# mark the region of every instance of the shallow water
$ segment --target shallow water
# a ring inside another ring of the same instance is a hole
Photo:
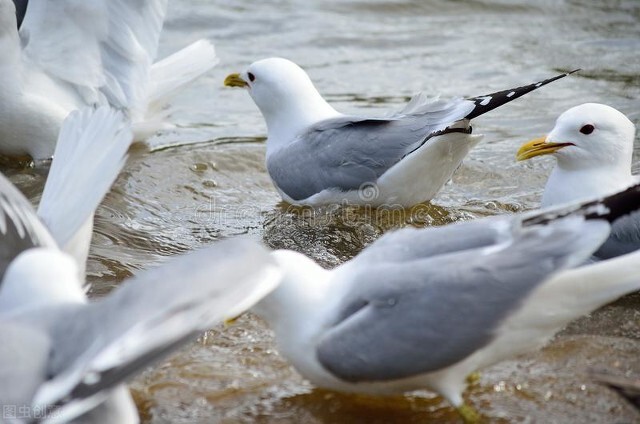
[[[222,64],[175,99],[181,110],[173,118],[183,127],[158,136],[146,146],[132,149],[126,168],[99,210],[88,270],[93,296],[104,294],[124,278],[171,255],[224,238],[246,234],[272,247],[300,250],[330,268],[350,258],[389,228],[405,225],[440,225],[453,221],[535,208],[552,162],[548,157],[516,164],[513,156],[521,143],[550,131],[556,116],[571,106],[586,102],[607,103],[626,113],[637,124],[640,120],[640,2],[610,1],[597,6],[588,1],[468,1],[238,1],[172,0],[162,41],[161,57],[202,36],[214,39]],[[221,87],[225,75],[240,70],[256,59],[284,55],[306,68],[322,94],[341,111],[379,116],[402,106],[412,94],[422,90],[436,96],[473,96],[520,85],[579,67],[581,71],[476,120],[474,130],[486,136],[431,204],[420,205],[400,218],[360,209],[320,215],[281,204],[263,167],[265,124],[246,92]],[[444,401],[428,392],[387,399],[346,396],[314,389],[292,370],[275,350],[271,333],[259,320],[245,315],[233,328],[214,330],[131,383],[145,422],[378,423],[457,422],[457,415]],[[640,296],[634,294],[574,324],[544,350],[488,368],[464,396],[494,422],[630,422],[640,420],[640,416],[614,394],[590,380],[587,370],[606,370],[640,376]],[[9,168],[4,170],[36,202],[46,171]]]

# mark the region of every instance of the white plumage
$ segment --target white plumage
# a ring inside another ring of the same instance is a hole
[[[553,155],[557,162],[547,181],[542,198],[542,208],[611,194],[622,190],[639,181],[638,176],[632,175],[631,170],[636,127],[624,114],[607,105],[591,103],[587,103],[569,109],[559,116],[553,129],[548,135],[531,141],[521,146],[517,155],[517,160],[524,160],[543,155]],[[609,258],[632,251],[640,247],[640,217],[630,216],[617,221],[613,227],[611,237],[595,255],[601,258]]]
[[[137,140],[141,140],[166,126],[167,103],[175,89],[191,81],[218,63],[211,42],[201,40],[154,65],[159,37],[166,11],[167,0],[138,1],[118,0],[101,0],[93,1],[65,0],[59,1],[41,0],[29,2],[26,15],[18,33],[14,3],[10,0],[0,0],[0,45],[3,53],[0,59],[0,71],[4,77],[0,81],[0,153],[11,155],[29,155],[36,159],[44,159],[53,156],[56,138],[62,122],[69,112],[87,105],[109,104],[113,107],[125,110],[133,124]]]

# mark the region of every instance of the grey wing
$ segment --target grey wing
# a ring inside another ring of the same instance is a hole
[[[303,200],[326,189],[332,189],[344,191],[356,190],[366,183],[372,183],[394,165],[459,119],[463,118],[473,103],[462,99],[447,101],[433,101],[427,105],[421,104],[419,115],[412,113],[416,106],[408,105],[405,111],[386,119],[369,119],[347,116],[322,121],[306,131],[288,146],[270,155],[267,161],[267,168],[276,185],[291,198],[295,200]]]
[[[91,220],[95,211],[123,167],[127,157],[126,153],[133,137],[130,127],[123,114],[107,106],[97,108],[87,107],[69,114],[62,124],[52,162],[37,213],[50,230],[55,239],[64,250],[74,243],[86,243],[87,249],[90,242],[90,237],[81,242],[76,235],[82,232],[83,225]],[[84,264],[86,257],[76,257],[79,263]]]
[[[609,225],[601,221],[581,222],[574,224],[559,223],[546,228],[539,227],[514,234],[513,240],[498,245],[429,257],[423,260],[373,266],[367,261],[367,268],[360,272],[331,327],[321,339],[317,347],[317,356],[322,365],[340,379],[352,382],[393,380],[439,370],[462,360],[489,343],[495,336],[495,332],[511,311],[516,310],[533,289],[546,280],[552,273],[585,260],[598,247],[609,231]]]
[[[271,291],[279,281],[280,273],[267,251],[256,243],[235,238],[172,260],[157,268],[146,272],[123,284],[105,299],[92,305],[76,326],[81,327],[81,334],[73,334],[66,319],[57,331],[56,346],[67,350],[62,359],[79,358],[74,362],[58,363],[58,370],[66,370],[56,383],[43,390],[38,399],[43,404],[53,403],[69,394],[77,405],[121,382],[203,331],[227,318],[234,318]],[[98,377],[85,381],[84,375]],[[80,349],[71,355],[67,349]],[[65,337],[76,339],[65,341]]]
[[[449,253],[489,246],[511,238],[512,224],[512,217],[499,216],[466,222],[461,222],[454,225],[446,225],[439,227],[432,227],[428,230],[413,228],[405,228],[389,232],[384,235],[363,250],[356,258],[359,263],[366,261],[373,263],[409,261]]]
[[[4,405],[23,406],[30,406],[37,389],[47,378],[47,368],[51,345],[46,333],[37,330],[29,326],[1,319],[0,324],[0,369],[0,404]],[[2,416],[8,420],[18,417]],[[4,409],[5,414],[9,410]]]
[[[640,248],[640,212],[634,212],[640,196],[640,184],[636,184],[621,192],[598,199],[575,204],[559,206],[525,213],[515,218],[511,216],[498,216],[433,228],[428,231],[412,228],[407,228],[387,233],[362,251],[358,257],[360,261],[368,260],[374,263],[408,260],[491,245],[509,239],[514,228],[548,224],[572,216],[592,220],[602,220],[612,223],[611,233],[605,244],[594,254],[603,258],[625,254]]]
[[[35,247],[56,247],[56,244],[49,232],[40,220],[30,203],[7,178],[0,174],[0,282],[3,277],[7,267],[22,251]]]
[[[640,248],[640,212],[636,212],[629,215],[624,216],[613,222],[610,236],[607,240],[594,255],[601,259],[607,259],[632,252]]]

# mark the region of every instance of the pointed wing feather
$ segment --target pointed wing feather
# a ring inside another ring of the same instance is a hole
[[[552,82],[556,81],[569,75],[579,71],[581,69],[577,69],[572,71],[544,80],[531,84],[506,90],[504,90],[481,96],[474,97],[469,100],[474,102],[475,106],[473,110],[465,118],[470,120],[484,114],[501,106],[526,94]]]
[[[86,221],[90,219],[101,201],[110,188],[126,161],[126,154],[133,136],[123,114],[108,107],[104,106],[97,109],[88,107],[80,111],[73,111],[64,122],[58,139],[54,156],[38,210],[38,214],[51,231],[58,244],[64,248]]]
[[[281,276],[265,249],[248,240],[234,239],[171,260],[158,268],[145,272],[123,284],[104,300],[93,305],[85,319],[90,321],[81,342],[86,346],[85,353],[75,362],[68,364],[66,371],[41,389],[36,400],[38,404],[51,404],[71,395],[71,404],[75,409],[79,404],[89,401],[91,397],[120,383],[149,364],[223,319],[233,317],[252,305],[273,289]],[[60,334],[69,334],[68,324],[61,323]],[[68,346],[71,341],[59,340],[62,347]],[[75,340],[74,349],[81,343]],[[87,375],[94,377],[90,380],[84,379]]]

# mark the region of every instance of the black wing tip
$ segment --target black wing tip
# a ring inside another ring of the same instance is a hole
[[[470,125],[465,128],[455,127],[453,128],[449,126],[441,130],[435,131],[430,133],[420,142],[418,146],[413,149],[402,156],[401,160],[418,150],[429,140],[435,137],[441,136],[447,134],[453,133],[457,133],[472,134],[473,129]]]
[[[475,103],[475,108],[464,118],[468,119],[472,119],[484,114],[541,87],[575,73],[582,69],[578,68],[571,71],[559,74],[553,77],[527,85],[483,95],[466,99]]]
[[[563,206],[538,213],[523,220],[523,226],[544,225],[556,220],[572,215],[581,216],[588,220],[596,219],[601,220],[605,220],[611,223],[626,215],[628,215],[640,209],[640,183],[627,187],[629,188],[614,194],[594,200],[567,206]]]

